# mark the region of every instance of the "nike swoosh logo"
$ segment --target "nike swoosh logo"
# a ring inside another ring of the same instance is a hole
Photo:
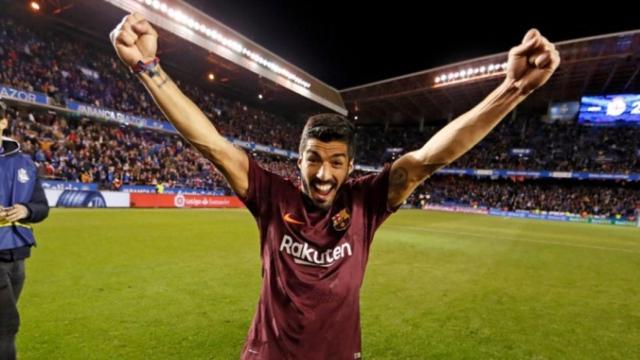
[[[305,223],[293,218],[290,213],[286,213],[283,217],[283,220],[289,223],[301,225]]]

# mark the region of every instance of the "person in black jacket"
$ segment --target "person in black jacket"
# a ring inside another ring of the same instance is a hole
[[[8,115],[4,103],[0,102],[0,258],[0,360],[12,360],[16,358],[15,338],[20,324],[17,302],[24,284],[25,274],[24,260],[30,256],[31,247],[35,245],[35,240],[30,224],[42,221],[48,216],[49,207],[43,188],[37,177],[36,167],[31,158],[21,152],[19,143],[12,139],[2,136],[9,125]]]

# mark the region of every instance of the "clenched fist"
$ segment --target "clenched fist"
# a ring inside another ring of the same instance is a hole
[[[559,65],[560,63],[560,56],[554,45],[541,35],[539,31],[535,29],[531,29],[526,34],[521,44],[513,48],[509,52],[506,72],[507,74],[507,81],[513,81],[514,85],[526,95],[545,84]]]
[[[141,14],[133,13],[126,16],[110,34],[110,39],[119,57],[128,67],[132,68],[140,61],[147,62],[153,60],[156,56],[158,35],[156,31],[146,19]]]

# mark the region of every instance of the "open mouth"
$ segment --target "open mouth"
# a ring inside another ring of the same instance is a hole
[[[313,198],[321,202],[325,202],[329,198],[330,194],[334,191],[335,187],[333,183],[327,182],[316,182],[318,181],[312,183],[311,188]]]

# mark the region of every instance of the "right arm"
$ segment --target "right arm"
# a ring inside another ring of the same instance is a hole
[[[229,142],[219,133],[212,123],[196,105],[187,97],[183,93],[161,68],[158,64],[152,77],[148,72],[142,72],[138,76],[161,110],[183,137],[193,145],[199,152],[213,163],[223,174],[237,195],[243,198],[247,195],[248,183],[249,160],[246,153]],[[119,57],[127,66],[132,67],[139,61],[148,61],[155,58],[157,46],[157,31],[140,15],[135,13],[125,17],[121,23],[114,29],[110,36],[113,44]]]

